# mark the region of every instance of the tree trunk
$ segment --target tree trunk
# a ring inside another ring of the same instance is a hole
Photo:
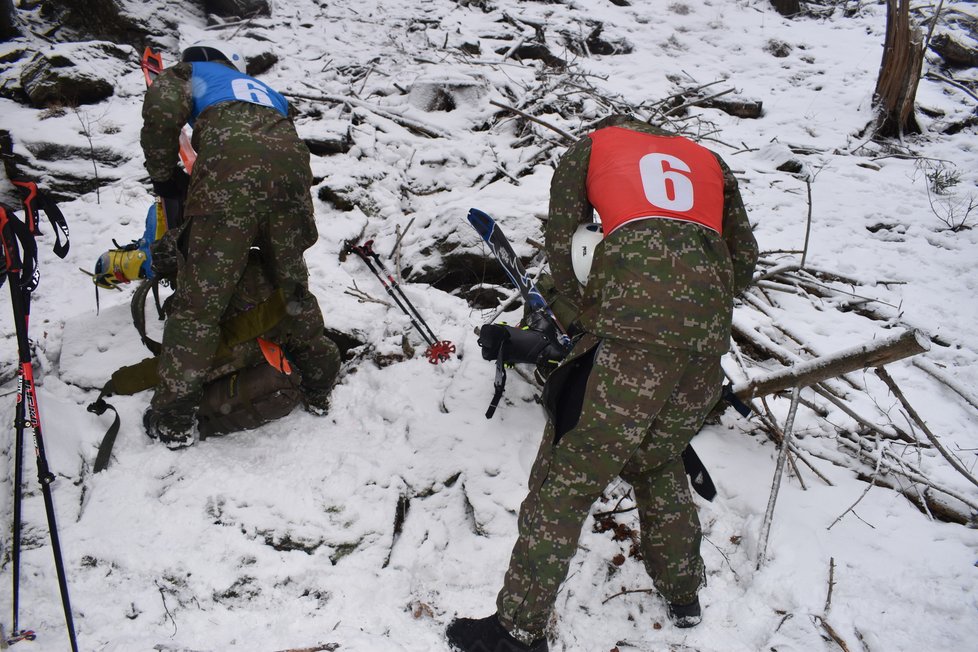
[[[877,113],[875,132],[878,137],[900,137],[907,133],[919,133],[920,129],[914,114],[914,100],[921,73],[924,54],[923,37],[919,28],[909,22],[909,0],[887,0],[887,30],[880,71],[874,95],[874,103]]]
[[[785,16],[793,16],[801,13],[801,8],[799,0],[771,0],[771,3],[778,13]]]
[[[13,4],[13,0],[0,0],[0,42],[6,41],[21,35],[16,16],[16,10]]]

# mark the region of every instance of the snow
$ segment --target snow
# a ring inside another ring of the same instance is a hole
[[[450,0],[273,2],[273,17],[209,30],[197,12],[181,7],[180,45],[231,34],[248,57],[272,48],[281,60],[262,78],[286,94],[360,99],[350,108],[328,101],[297,99],[303,136],[353,135],[352,152],[312,160],[317,184],[348,191],[358,206],[345,212],[316,199],[320,239],[305,255],[327,325],[370,343],[370,354],[399,354],[404,336],[417,350],[413,358],[379,368],[365,355],[346,365],[327,418],[300,411],[259,429],[212,439],[175,454],[146,439],[140,422],[150,394],[112,398],[123,422],[110,467],[92,475],[96,447],[110,420],[85,411],[113,370],[147,356],[127,318],[130,291],[101,293],[97,315],[90,281],[82,274],[112,242],[139,238],[150,196],[138,144],[143,78],[137,67],[112,73],[117,93],[102,103],[56,114],[0,99],[0,129],[11,130],[17,152],[51,141],[88,152],[88,139],[123,156],[116,167],[98,166],[102,189],[61,205],[71,228],[71,252],[64,262],[50,254],[51,233],[40,238],[42,278],[31,311],[40,412],[80,649],[106,652],[264,650],[334,645],[344,652],[448,651],[443,628],[454,617],[491,614],[516,533],[516,515],[545,422],[535,387],[511,372],[505,399],[492,421],[484,419],[495,369],[480,356],[474,330],[488,315],[450,294],[406,278],[403,287],[439,336],[456,343],[458,356],[436,367],[419,355],[424,345],[397,308],[358,300],[344,291],[354,287],[384,300],[383,289],[356,258],[338,259],[344,240],[372,238],[385,259],[402,233],[401,259],[416,274],[438,266],[439,256],[456,248],[489,256],[464,218],[471,206],[496,217],[520,253],[529,255],[546,213],[551,167],[563,145],[541,154],[507,118],[492,124],[493,100],[513,106],[544,82],[539,62],[502,59],[515,34],[530,39],[542,23],[554,54],[568,59],[596,90],[576,96],[581,112],[567,119],[556,112],[557,90],[534,114],[571,133],[606,113],[607,97],[636,107],[676,93],[675,78],[691,87],[725,79],[714,88],[764,102],[764,117],[749,121],[709,109],[697,109],[714,146],[736,172],[763,252],[800,251],[805,240],[809,189],[803,178],[776,170],[789,157],[810,171],[812,226],[806,264],[860,281],[850,288],[891,320],[877,321],[784,293],[767,313],[738,307],[736,322],[783,346],[783,329],[808,346],[789,351],[801,361],[893,335],[889,325],[918,329],[940,343],[922,356],[972,396],[978,394],[977,229],[949,232],[929,204],[926,173],[941,163],[961,177],[949,198],[959,202],[978,195],[978,154],[973,127],[948,136],[939,130],[974,111],[974,99],[956,87],[924,78],[916,100],[938,118],[917,113],[925,132],[887,150],[864,136],[885,33],[885,4],[861,2],[847,18],[841,5],[823,18],[784,19],[764,0],[719,0],[697,3],[633,0],[629,8],[602,1],[457,3]],[[778,450],[751,422],[730,411],[693,441],[721,492],[713,503],[699,502],[708,575],[702,626],[675,630],[655,592],[618,593],[651,587],[639,561],[610,562],[628,547],[587,524],[555,610],[552,650],[695,650],[706,652],[835,650],[822,619],[855,651],[974,650],[978,639],[978,530],[928,519],[903,496],[830,461],[848,458],[832,424],[855,429],[847,415],[834,408],[824,419],[801,407],[795,425],[798,444],[831,486],[800,464],[805,489],[790,471],[782,482],[765,557],[758,569],[759,538]],[[65,650],[67,645],[43,506],[28,452],[20,624],[39,633],[30,650]],[[929,426],[974,474],[978,436],[976,411],[955,392],[906,360],[887,367]],[[427,113],[397,89],[433,79],[476,80],[487,92],[456,111]],[[834,383],[857,407],[912,430],[882,383],[869,371],[849,375],[871,395]],[[556,47],[562,33],[587,36],[587,20],[604,22],[603,38],[632,44],[631,55],[581,57]],[[905,449],[905,459],[974,503],[977,490],[932,450]],[[1,421],[13,422],[16,351],[11,311],[0,311],[3,340]],[[8,442],[0,476],[0,514],[10,523],[13,464]],[[91,159],[58,160],[57,169],[91,179]],[[162,26],[161,9],[131,1],[128,10]],[[448,135],[427,139],[395,122],[400,117]],[[597,511],[612,509],[627,488],[616,482]],[[3,586],[10,585],[9,533],[4,534]],[[764,50],[772,40],[792,46],[782,59]],[[769,398],[772,411],[783,422],[789,401]],[[767,253],[778,264],[798,263],[798,254]],[[2,591],[0,612],[9,629],[10,594]],[[944,7],[974,15],[974,5],[958,1]],[[480,43],[480,55],[461,55],[462,43]],[[736,382],[743,374],[732,358],[724,363]],[[535,132],[557,143],[558,134],[536,125]],[[18,63],[0,73],[16,80]],[[618,519],[638,527],[630,511]]]

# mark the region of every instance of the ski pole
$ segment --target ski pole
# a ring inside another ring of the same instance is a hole
[[[40,421],[28,333],[31,294],[39,281],[36,264],[36,244],[34,240],[34,230],[0,207],[0,245],[3,249],[6,279],[10,288],[19,356],[17,404],[15,415],[15,475],[14,542],[13,629],[11,641],[34,640],[34,633],[29,630],[19,631],[20,538],[22,526],[20,502],[22,498],[21,482],[24,431],[27,426],[32,428],[39,484],[42,491],[67,630],[72,652],[78,650],[68,590],[67,580],[56,521],[51,485],[55,478],[49,467],[45,453]],[[23,244],[25,256],[21,257],[18,242]],[[67,241],[60,251],[67,255]]]
[[[369,239],[363,246],[364,251],[372,258],[391,286],[400,296],[418,322],[424,327],[430,336],[433,342],[439,341],[432,330],[405,294],[394,276],[389,272],[379,256],[372,247],[373,241]]]
[[[448,340],[439,340],[404,293],[397,282],[386,268],[372,247],[373,240],[369,240],[362,245],[347,244],[345,251],[351,251],[357,254],[380,281],[388,294],[405,314],[425,341],[429,345],[424,354],[430,363],[435,364],[449,359],[450,355],[455,352],[455,346]]]
[[[394,291],[392,286],[384,277],[372,261],[364,247],[356,245],[349,248],[358,254],[368,267],[378,278],[389,295],[403,312],[408,316],[412,324],[422,337],[428,345],[434,344],[437,340],[422,328],[412,314],[408,310],[399,297]]]

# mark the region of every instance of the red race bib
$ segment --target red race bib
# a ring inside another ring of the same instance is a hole
[[[592,146],[587,179],[588,199],[600,215],[605,237],[625,223],[641,219],[656,218],[672,219],[697,223],[721,234],[722,229],[724,186],[723,173],[715,156],[707,149],[684,137],[651,135],[619,127],[608,127],[591,133]]]

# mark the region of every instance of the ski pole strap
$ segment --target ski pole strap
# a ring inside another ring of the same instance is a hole
[[[23,223],[12,213],[0,206],[0,244],[3,248],[5,271],[8,276],[15,277],[20,288],[25,292],[29,293],[36,289],[39,278],[37,267],[37,252],[36,241],[27,224]],[[23,247],[23,256],[20,252]]]
[[[505,367],[505,359],[506,355],[505,351],[507,340],[503,340],[500,344],[496,360],[496,374],[494,382],[494,393],[488,409],[485,415],[487,419],[491,419],[494,414],[503,395],[505,389],[507,373]]]
[[[65,258],[69,250],[69,229],[63,213],[54,201],[39,189],[36,183],[28,180],[10,180],[13,184],[19,188],[23,196],[23,202],[28,228],[32,235],[42,235],[39,226],[39,211],[43,211],[47,216],[55,232],[56,241],[52,251],[60,258]]]
[[[4,639],[7,647],[21,641],[34,641],[36,638],[36,633],[32,630],[23,630],[19,631],[15,631],[13,635]]]

